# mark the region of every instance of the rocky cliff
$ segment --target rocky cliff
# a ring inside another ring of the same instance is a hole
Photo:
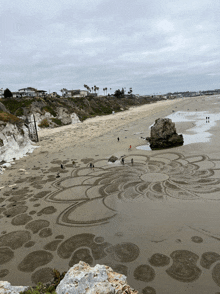
[[[49,97],[39,98],[13,98],[1,99],[0,101],[7,110],[12,114],[23,119],[30,118],[33,113],[37,120],[37,124],[43,127],[53,127],[65,125],[85,120],[87,118],[99,115],[111,114],[113,111],[116,112],[125,110],[132,106],[136,106],[154,102],[163,99],[161,98],[143,97],[117,98],[113,96],[99,97],[88,96],[83,98],[67,98],[57,97],[53,98]]]
[[[29,138],[28,130],[23,121],[15,116],[10,114],[6,112],[0,111],[0,168],[0,173],[2,172],[4,167],[10,166],[11,163],[16,159],[22,158],[25,154],[30,153],[36,148]]]

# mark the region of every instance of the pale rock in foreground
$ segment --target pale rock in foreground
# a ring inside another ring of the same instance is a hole
[[[137,294],[138,292],[133,290],[128,284],[127,286],[126,276],[114,272],[110,267],[103,265],[98,264],[94,267],[90,267],[89,265],[81,261],[68,270],[64,278],[60,283],[56,289],[56,293],[59,294],[94,294],[98,293],[101,294],[120,294],[124,293],[129,294]]]
[[[28,289],[28,286],[12,286],[9,282],[5,281],[0,281],[0,294],[18,294],[22,291],[26,291],[24,290]]]

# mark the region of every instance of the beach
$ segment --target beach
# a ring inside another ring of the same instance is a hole
[[[219,224],[220,196],[220,159],[219,142],[220,126],[218,118],[220,102],[219,96],[204,96],[162,101],[129,109],[125,111],[105,116],[91,118],[81,123],[52,129],[46,129],[39,132],[39,141],[34,152],[16,162],[1,175],[0,206],[0,279],[9,281],[14,285],[35,285],[38,281],[49,282],[53,267],[61,271],[67,271],[69,267],[82,260],[92,265],[99,263],[109,265],[116,271],[126,275],[131,286],[141,292],[145,289],[145,293],[176,293],[178,287],[178,294],[218,293],[220,285],[220,254],[219,250],[220,232]],[[177,133],[195,136],[197,123],[200,129],[205,128],[198,137],[198,141],[175,148],[151,151],[144,138],[150,136],[150,127],[156,119],[164,117],[181,118],[176,124]],[[108,159],[113,155],[120,159],[113,163],[109,163]],[[124,166],[119,162],[123,155],[125,162]],[[137,148],[146,145],[146,150]],[[90,162],[95,167],[90,169]]]

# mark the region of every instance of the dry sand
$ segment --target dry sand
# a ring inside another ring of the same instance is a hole
[[[63,127],[51,130],[43,130],[39,133],[40,141],[34,153],[20,160],[3,174],[0,186],[5,186],[0,192],[0,218],[1,223],[0,234],[0,279],[9,281],[15,285],[33,284],[40,280],[49,281],[53,267],[63,271],[80,260],[93,264],[102,263],[112,266],[115,270],[127,275],[129,284],[140,291],[145,289],[145,293],[170,293],[187,294],[219,292],[220,280],[219,245],[220,240],[219,217],[220,205],[219,200],[220,182],[219,123],[211,129],[212,136],[209,143],[198,143],[161,151],[143,151],[135,148],[146,143],[141,137],[150,136],[149,126],[159,117],[164,117],[176,111],[202,111],[207,110],[211,113],[218,113],[219,97],[200,97],[167,101],[133,108],[128,111],[106,116],[89,119],[80,124]],[[194,125],[192,122],[176,123],[178,133],[184,133]],[[118,163],[111,164],[106,161],[112,155],[119,157],[125,155],[125,166]],[[91,162],[95,165],[94,169],[88,168]],[[59,168],[62,162],[64,169]]]

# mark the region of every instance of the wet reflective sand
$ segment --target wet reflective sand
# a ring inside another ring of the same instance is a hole
[[[136,146],[144,145],[145,141],[140,136],[149,136],[149,127],[156,118],[171,115],[172,110],[184,112],[209,111],[210,121],[220,113],[215,104],[219,97],[200,97],[177,102],[177,109],[173,106],[143,118],[138,118],[105,133],[100,137],[78,144],[56,148],[42,141],[42,147],[28,157],[21,160],[3,174],[0,186],[5,186],[0,192],[0,279],[9,281],[15,285],[33,285],[40,281],[47,282],[51,280],[53,267],[62,272],[81,260],[93,265],[101,263],[111,266],[115,271],[125,274],[128,278],[128,283],[142,293],[179,293],[218,293],[220,289],[220,178],[219,123],[217,119],[210,129],[209,141],[196,143],[162,151],[138,150]],[[198,116],[194,115],[192,123],[176,123],[178,133],[185,133],[194,126]],[[108,163],[108,159],[111,155],[124,156],[125,164],[121,166],[120,162]],[[200,124],[206,124],[206,113],[203,118],[199,116]],[[94,169],[89,167],[91,161],[94,165]],[[18,171],[22,167],[27,171]],[[74,143],[74,132],[71,137]],[[65,168],[60,168],[61,162]],[[132,150],[127,149],[132,145]],[[13,184],[17,186],[8,187]]]

